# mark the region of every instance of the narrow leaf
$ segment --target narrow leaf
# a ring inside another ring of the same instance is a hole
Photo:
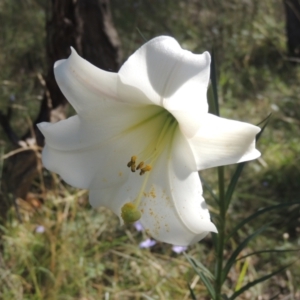
[[[211,83],[212,91],[211,89],[212,94],[209,98],[211,99],[211,97],[213,101],[210,101],[210,112],[218,116],[220,115],[219,109],[219,105],[217,87],[217,81],[216,68],[214,51],[212,51],[211,74],[210,72]],[[209,88],[209,92],[210,94],[210,90]]]
[[[200,179],[203,184],[203,185],[207,190],[212,197],[215,201],[217,203],[219,203],[219,200],[217,196],[214,192],[209,184],[200,176]]]
[[[260,124],[264,123],[265,121],[265,123],[262,127],[260,132],[258,133],[256,137],[256,140],[257,142],[263,133],[265,129],[269,122],[270,118],[272,114],[270,113],[267,117],[266,119],[259,123]]]
[[[210,281],[210,279],[214,280],[214,277],[209,270],[206,269],[199,261],[195,261],[192,257],[188,256],[184,251],[184,255],[192,266],[206,287],[212,299],[215,299],[215,295],[216,295],[214,288]]]
[[[239,223],[234,228],[227,237],[226,239],[226,243],[234,234],[236,234],[239,229],[243,226],[248,223],[252,220],[265,213],[275,209],[279,209],[288,206],[293,205],[300,204],[299,200],[298,202],[292,202],[284,203],[272,206],[267,207],[259,210],[245,219],[243,220]]]
[[[187,254],[185,253],[187,252],[183,252],[184,255],[195,270],[196,272],[199,271],[206,274],[211,280],[213,280],[215,279],[213,274],[200,262],[196,260],[192,257]],[[199,273],[198,275],[200,276]]]
[[[138,27],[136,27],[136,29],[144,41],[145,42],[147,42],[148,41]]]
[[[231,179],[230,183],[228,187],[225,195],[226,209],[226,211],[229,206],[232,198],[232,196],[234,191],[237,184],[239,178],[242,172],[245,165],[245,163],[239,163],[237,167],[235,172]]]
[[[235,172],[231,179],[230,183],[228,187],[225,195],[226,209],[228,209],[236,186],[239,178],[241,174],[246,163],[241,163],[239,164],[238,164]],[[269,114],[265,119],[258,124],[259,125],[264,123],[263,127],[262,127],[260,132],[258,133],[256,137],[256,141],[258,141],[265,129],[268,124],[269,120],[270,120],[271,114]]]
[[[214,299],[216,298],[216,294],[214,288],[209,280],[203,272],[199,272],[198,274],[200,277],[202,281],[206,287],[209,293],[213,300]]]
[[[239,245],[233,253],[232,253],[225,266],[222,273],[222,282],[224,282],[226,278],[226,277],[234,263],[236,262],[236,259],[240,252],[246,247],[249,242],[266,229],[270,224],[271,223],[269,223],[255,231],[254,233],[249,236],[242,242]]]
[[[232,300],[236,298],[244,292],[257,284],[262,282],[281,272],[285,269],[291,265],[293,264],[289,264],[269,274],[262,277],[251,282],[250,282],[234,293],[229,299],[230,300]]]
[[[244,259],[250,256],[259,254],[268,253],[277,253],[292,252],[296,252],[300,251],[300,247],[299,249],[272,249],[257,251],[253,252],[241,257],[237,258],[236,261]]]
[[[218,235],[215,233],[211,233],[212,240],[214,248],[216,249],[218,244]]]
[[[188,283],[188,287],[190,292],[191,297],[193,300],[197,300],[196,295],[195,295],[193,290],[189,284]]]
[[[246,259],[243,265],[242,269],[238,278],[236,286],[235,291],[238,291],[240,289],[243,282],[245,278],[249,265],[249,259]]]
[[[255,125],[259,126],[260,126],[260,125],[265,123],[266,124],[262,127],[266,127],[266,125],[267,125],[272,114],[273,113],[269,113],[269,115],[264,119],[257,124]]]

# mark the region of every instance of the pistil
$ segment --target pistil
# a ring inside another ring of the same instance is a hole
[[[136,221],[141,218],[141,213],[138,209],[141,201],[144,196],[144,192],[147,186],[149,176],[155,162],[159,156],[169,144],[172,140],[178,124],[176,120],[170,113],[166,112],[167,114],[162,127],[154,143],[154,148],[151,144],[149,145],[145,145],[144,151],[137,155],[133,155],[127,165],[131,169],[132,173],[139,169],[140,171],[139,175],[143,175],[146,173],[139,192],[135,200],[132,202],[125,203],[121,209],[121,216],[125,223],[132,223]],[[143,159],[138,162],[139,158]],[[161,116],[160,112],[157,116]]]

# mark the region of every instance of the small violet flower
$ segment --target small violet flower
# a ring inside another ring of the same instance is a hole
[[[143,241],[139,244],[139,247],[143,249],[144,248],[149,248],[155,245],[156,245],[156,241],[152,239],[149,238]]]
[[[172,246],[172,251],[178,254],[179,254],[187,250],[188,247],[186,246],[174,246],[176,245]]]
[[[156,245],[156,241],[148,238],[139,244],[139,247],[142,248],[149,248],[155,245]],[[186,246],[179,246],[173,245],[172,247],[172,251],[178,254],[179,254],[187,250],[188,247]],[[133,224],[135,228],[138,232],[140,232],[144,230],[142,224],[138,221]]]
[[[38,125],[46,140],[46,144],[42,154],[43,163],[46,168],[57,173],[70,185],[89,190],[89,199],[92,206],[106,206],[116,213],[122,222],[131,223],[140,220],[146,232],[156,239],[167,243],[184,246],[197,242],[206,236],[209,231],[217,232],[215,225],[211,222],[209,213],[203,197],[198,171],[208,168],[256,159],[260,154],[255,148],[255,136],[261,130],[257,127],[246,123],[225,119],[209,114],[206,93],[209,82],[210,64],[210,56],[208,52],[199,55],[183,49],[172,37],[161,36],[149,41],[135,52],[124,64],[118,73],[107,72],[97,68],[79,56],[73,48],[69,59],[56,62],[54,69],[56,81],[64,94],[76,111],[77,115],[54,124],[44,122]]]
[[[45,231],[45,227],[41,225],[39,225],[35,228],[35,232],[38,233],[44,233]]]
[[[139,232],[143,231],[144,229],[140,221],[138,221],[133,224],[136,230]]]

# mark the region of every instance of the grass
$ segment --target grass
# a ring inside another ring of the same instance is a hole
[[[23,219],[29,219],[21,225],[14,219],[4,231],[3,242],[6,246],[1,260],[6,263],[2,267],[1,274],[8,273],[2,280],[3,288],[2,296],[5,300],[13,296],[17,299],[23,299],[24,295],[28,295],[32,299],[98,299],[105,294],[109,295],[113,299],[138,299],[145,295],[158,299],[167,299],[187,294],[187,282],[194,280],[195,275],[186,260],[172,252],[170,246],[159,244],[151,250],[139,249],[138,244],[144,237],[132,228],[119,229],[117,218],[109,211],[105,209],[91,210],[87,204],[86,195],[79,191],[71,196],[67,195],[58,197],[50,192],[44,205],[30,217],[31,212],[22,210]],[[45,227],[45,232],[39,234],[35,231],[38,225]],[[199,245],[192,250],[200,252],[204,245]],[[11,289],[10,285],[17,285],[24,287],[20,289]]]
[[[259,142],[262,157],[246,166],[234,195],[227,222],[230,229],[253,212],[266,206],[299,200],[300,167],[298,163],[300,156],[299,66],[290,64],[287,59],[285,46],[284,13],[280,0],[255,1],[231,1],[223,4],[218,1],[156,1],[112,0],[113,16],[122,41],[125,58],[143,43],[136,26],[147,39],[162,34],[172,34],[185,47],[197,53],[214,48],[216,52],[222,116],[257,124],[272,111],[271,121]],[[27,201],[18,200],[22,224],[18,220],[13,206],[1,226],[0,281],[0,299],[74,299],[82,300],[105,299],[191,299],[188,283],[192,288],[198,299],[209,299],[205,287],[184,256],[175,254],[169,245],[159,243],[150,249],[139,249],[138,244],[147,237],[132,227],[120,228],[117,217],[104,208],[93,210],[89,205],[87,192],[73,189],[61,182],[58,177],[43,170],[41,174],[46,186],[37,177]],[[10,1],[0,0],[1,35],[0,40],[0,108],[6,109],[11,95],[15,95],[13,127],[21,134],[28,123],[27,116],[34,117],[38,109],[42,89],[37,76],[44,69],[45,59],[43,50],[44,32],[44,1],[24,1],[21,9]],[[300,299],[299,283],[300,279],[299,252],[284,252],[262,253],[239,260],[231,270],[227,279],[224,292],[231,294],[237,287],[275,270],[288,263],[293,263],[289,268],[246,292],[237,299]],[[299,248],[300,218],[299,207],[291,206],[284,209],[271,211],[248,224],[239,234],[230,239],[223,256],[227,259],[241,240],[268,222],[273,221],[271,226],[246,247],[241,256],[260,250],[273,249],[282,250]],[[187,253],[211,269],[215,260],[211,236],[189,248]],[[217,188],[217,175],[214,169],[201,172],[201,176],[210,184],[213,190]],[[7,153],[12,147],[1,132],[1,149]],[[216,211],[213,200],[206,189],[205,196],[212,212]],[[224,178],[228,181],[235,167],[227,167]],[[37,226],[43,226],[44,232],[36,232]],[[2,182],[7,174],[1,173]],[[3,195],[8,200],[12,195]]]

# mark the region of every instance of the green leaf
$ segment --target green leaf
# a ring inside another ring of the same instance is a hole
[[[229,300],[233,300],[234,299],[240,295],[244,292],[257,284],[262,282],[281,272],[285,269],[291,265],[293,264],[291,263],[269,274],[262,277],[251,282],[250,282],[234,293],[229,299]]]
[[[215,201],[217,203],[219,203],[219,200],[217,196],[213,191],[210,185],[199,175],[200,179],[203,184],[203,185],[207,190],[212,197]]]
[[[300,247],[299,249],[272,249],[257,251],[253,252],[241,257],[237,258],[236,261],[244,259],[250,256],[259,254],[268,253],[277,253],[292,252],[296,252],[300,251]]]
[[[146,44],[147,41],[148,43],[148,41],[138,27],[136,27],[136,29]]]
[[[197,300],[196,295],[195,295],[193,290],[189,284],[188,283],[189,292],[190,290],[191,297],[193,300]]]
[[[213,274],[200,262],[196,260],[192,257],[190,256],[185,252],[183,252],[184,255],[189,262],[192,266],[196,272],[199,271],[200,268],[200,272],[204,273],[212,280],[214,280],[215,279]]]
[[[226,242],[235,234],[236,234],[239,229],[243,226],[259,216],[274,209],[277,209],[292,205],[299,204],[300,204],[299,200],[298,202],[292,202],[284,203],[272,206],[267,207],[259,210],[245,219],[243,220],[239,223],[234,228],[227,237],[225,242]]]
[[[264,124],[263,127],[266,127],[269,122],[270,117],[271,119],[272,113],[269,113],[266,118],[261,121],[257,124],[255,125],[257,126],[261,126],[259,125]]]
[[[256,139],[257,142],[263,133],[265,129],[269,122],[271,114],[269,114],[266,120],[266,122],[261,129],[261,131],[257,134]]]
[[[246,163],[242,163],[238,164],[235,172],[231,179],[230,183],[228,187],[225,195],[226,209],[227,210],[230,204],[233,194],[239,178],[241,174]],[[270,114],[257,125],[264,124],[261,129],[261,131],[257,134],[256,139],[257,142],[259,138],[260,138],[266,127],[267,126],[271,116],[271,114]]]
[[[266,229],[271,223],[268,223],[254,232],[254,233],[249,236],[241,243],[238,246],[235,250],[231,255],[226,264],[222,272],[222,282],[224,282],[226,278],[226,277],[234,263],[236,262],[236,259],[240,252],[246,247],[249,242]]]
[[[212,285],[210,280],[214,280],[214,277],[212,273],[206,268],[205,268],[203,264],[198,261],[197,261],[184,252],[183,253],[184,255],[192,266],[206,287],[212,299],[215,299],[216,295],[213,285]]]
[[[218,241],[218,234],[216,233],[211,233],[212,240],[214,248],[217,249]]]
[[[235,172],[231,179],[230,183],[227,189],[225,196],[226,210],[227,210],[230,204],[232,197],[233,194],[239,178],[242,172],[245,165],[245,163],[239,163],[237,167]]]
[[[210,75],[211,81],[211,89],[209,88],[208,92],[209,104],[210,108],[210,112],[218,116],[220,115],[219,110],[219,105],[217,87],[217,83],[216,68],[214,51],[212,51],[211,71]]]
[[[206,287],[209,293],[213,300],[214,299],[216,298],[216,293],[214,289],[214,288],[209,280],[204,273],[200,272],[198,273],[197,273],[200,277],[202,281]]]

